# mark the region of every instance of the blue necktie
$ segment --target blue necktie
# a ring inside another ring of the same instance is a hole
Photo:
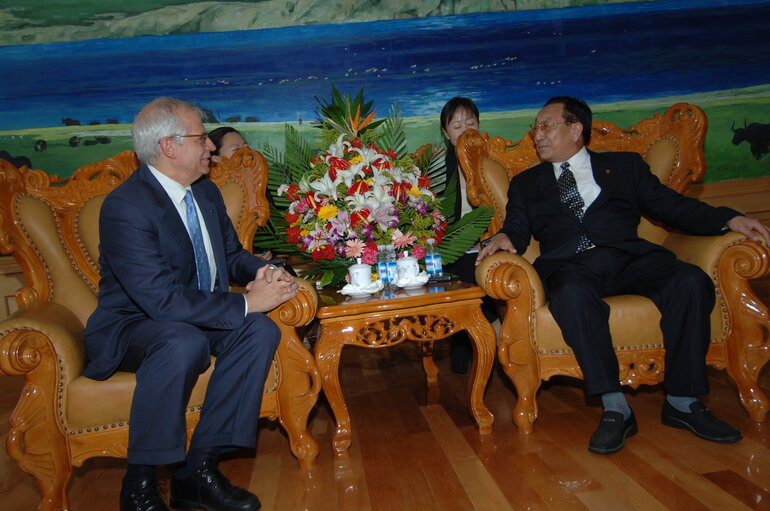
[[[583,213],[584,201],[579,193],[573,172],[569,169],[570,165],[567,161],[561,164],[562,172],[557,181],[559,191],[560,199],[582,223]],[[578,253],[584,251],[592,244],[585,234],[581,234],[577,249]]]
[[[211,276],[207,253],[206,252],[201,228],[191,191],[187,190],[184,198],[186,206],[186,214],[189,234],[193,245],[197,272],[198,288],[207,291],[211,289]]]

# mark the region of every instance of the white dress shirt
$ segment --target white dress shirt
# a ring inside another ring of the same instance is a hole
[[[168,195],[178,212],[189,234],[189,227],[187,223],[186,205],[184,199],[186,192],[191,187],[185,187],[167,176],[149,164],[148,166],[151,172],[159,182]],[[213,291],[216,283],[216,265],[208,229],[199,207],[193,194],[193,200],[202,230],[202,235],[211,274],[211,287],[208,291]]]
[[[584,202],[583,214],[597,197],[601,191],[601,189],[596,182],[593,175],[590,157],[586,148],[584,146],[574,155],[568,161],[570,170],[573,172],[579,193]],[[561,165],[563,162],[552,163],[556,179],[560,177],[562,172]]]

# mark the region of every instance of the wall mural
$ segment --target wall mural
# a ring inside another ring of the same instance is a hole
[[[770,18],[770,1],[661,0],[650,2],[606,3],[566,8],[423,17],[341,24],[334,23],[251,30],[185,33],[155,22],[156,30],[173,35],[144,35],[138,30],[113,31],[119,35],[142,35],[109,39],[87,39],[96,35],[82,27],[67,31],[67,42],[38,42],[64,32],[19,28],[21,36],[38,44],[11,43],[6,31],[0,49],[3,77],[0,81],[0,151],[8,157],[27,159],[31,166],[67,177],[78,167],[130,148],[130,121],[141,106],[158,95],[172,95],[198,104],[210,112],[209,129],[225,124],[237,126],[253,147],[282,146],[283,123],[291,122],[308,138],[314,135],[316,96],[328,98],[333,84],[341,91],[355,93],[362,85],[383,118],[394,104],[405,118],[410,149],[439,139],[438,113],[446,100],[457,95],[469,96],[480,106],[482,130],[514,141],[523,137],[537,110],[550,96],[566,94],[582,97],[594,107],[596,118],[628,126],[681,100],[700,105],[710,118],[706,154],[709,165],[706,182],[770,175],[770,39],[766,34],[766,20]],[[115,28],[128,18],[93,11],[93,24],[107,16]],[[30,14],[18,7],[14,20]],[[168,10],[185,2],[166,1]],[[82,2],[91,7],[115,2]],[[220,7],[232,7],[242,2],[222,2]],[[307,16],[317,11],[304,7]]]

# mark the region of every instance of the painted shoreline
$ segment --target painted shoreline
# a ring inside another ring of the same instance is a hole
[[[622,127],[627,128],[656,112],[661,113],[676,102],[686,102],[698,105],[706,111],[709,123],[705,152],[709,167],[704,183],[766,176],[770,175],[770,154],[757,160],[753,157],[746,142],[736,146],[732,144],[732,126],[741,127],[746,123],[770,121],[770,84],[749,88],[591,105],[595,118],[613,122]],[[0,131],[0,150],[5,150],[15,157],[26,156],[32,161],[32,167],[67,178],[78,168],[132,148],[129,124],[103,124],[92,126],[66,126]],[[481,129],[491,134],[515,141],[525,136],[538,108],[496,112],[481,112]],[[284,122],[269,122],[247,123],[207,124],[209,130],[221,125],[231,125],[240,130],[253,148],[263,150],[266,144],[282,150]],[[441,142],[437,111],[435,116],[404,117],[409,151],[427,143]],[[289,122],[314,144],[315,129],[312,123]],[[33,147],[36,140],[46,140],[46,151],[35,152]],[[390,105],[378,105],[378,117],[384,117]],[[79,145],[72,147],[70,143],[72,137],[80,137]],[[109,143],[96,143],[97,137],[108,137]],[[85,141],[91,141],[94,145],[85,145]]]

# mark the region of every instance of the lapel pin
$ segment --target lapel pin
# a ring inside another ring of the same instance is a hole
[[[606,174],[610,174],[611,172],[611,170],[610,169],[606,169],[605,172]]]

